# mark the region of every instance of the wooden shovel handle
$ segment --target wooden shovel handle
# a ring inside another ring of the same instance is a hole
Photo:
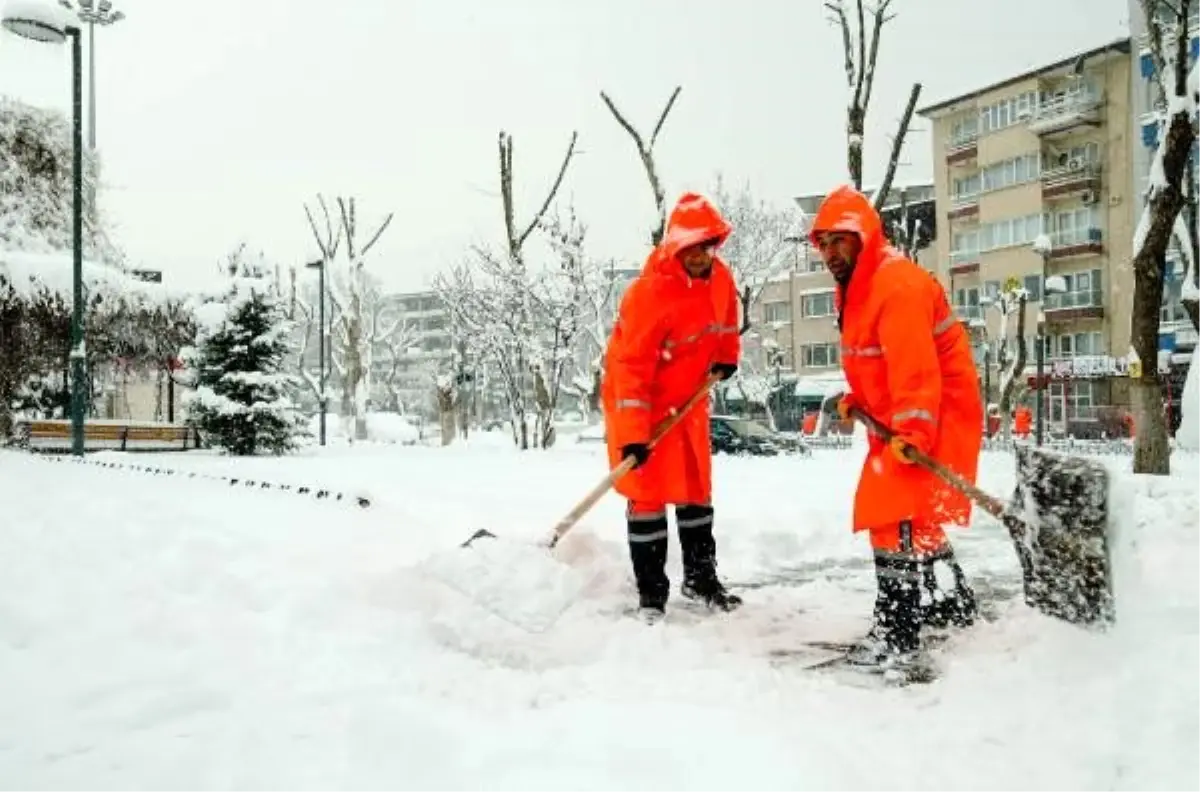
[[[570,510],[570,512],[557,523],[548,542],[548,547],[553,548],[558,542],[614,485],[621,478],[634,468],[637,462],[636,457],[628,456]],[[676,427],[693,407],[708,396],[710,390],[721,378],[721,374],[711,373],[695,393],[687,400],[683,406],[675,410],[655,428],[647,445],[652,450],[666,434]]]
[[[1006,506],[998,499],[979,489],[952,470],[910,445],[905,448],[905,455],[915,463],[928,470],[968,497],[990,514],[1003,522],[1008,515]],[[860,421],[873,432],[889,442],[898,436],[896,432],[871,415],[854,406],[849,412],[852,417]]]

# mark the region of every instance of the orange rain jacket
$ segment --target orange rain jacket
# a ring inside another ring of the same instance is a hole
[[[623,297],[606,352],[601,396],[605,420],[610,469],[621,463],[620,448],[629,443],[648,442],[655,426],[668,417],[669,411],[682,406],[705,381],[714,362],[736,364],[741,356],[738,329],[738,296],[732,274],[726,264],[716,256],[708,279],[691,279],[676,256],[682,249],[714,238],[723,242],[733,230],[709,201],[695,193],[685,193],[672,211],[662,242],[650,254],[639,276],[629,285]],[[614,488],[629,500],[663,504],[707,504],[711,502],[711,448],[708,399],[702,401],[654,448],[646,464],[621,478]]]
[[[819,231],[844,231],[858,233],[863,246],[847,288],[837,287],[842,367],[855,402],[925,452],[974,483],[982,441],[983,407],[968,336],[948,303],[944,289],[934,277],[886,243],[880,217],[863,194],[844,185],[827,196],[818,211],[810,233],[815,245]],[[869,435],[869,451],[861,473],[854,506],[854,530],[882,528],[910,519],[915,526],[965,525],[970,517],[971,501],[920,466],[899,461],[879,436]]]

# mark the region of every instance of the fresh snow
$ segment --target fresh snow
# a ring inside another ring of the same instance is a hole
[[[0,777],[10,787],[628,789],[633,788],[1178,788],[1195,786],[1198,774],[1197,552],[1200,548],[1195,455],[1177,455],[1170,478],[1118,476],[1115,558],[1119,622],[1108,634],[1087,633],[1004,599],[999,621],[979,625],[941,660],[945,675],[933,686],[865,690],[838,676],[771,666],[766,653],[811,639],[851,639],[867,628],[874,583],[866,539],[848,531],[852,495],[864,448],[815,452],[813,458],[716,458],[717,531],[722,575],[745,588],[746,607],[729,616],[702,616],[672,600],[667,621],[652,628],[620,614],[632,602],[621,500],[607,495],[560,544],[564,568],[589,571],[585,593],[545,633],[528,633],[493,615],[428,573],[435,568],[466,573],[483,558],[456,546],[482,526],[516,545],[540,539],[605,472],[602,445],[566,443],[543,453],[477,444],[440,448],[363,445],[307,449],[290,457],[232,459],[215,453],[95,454],[88,462],[114,462],[371,494],[371,509],[260,488],[0,452],[0,501],[5,505],[0,592]],[[953,534],[980,596],[1014,591],[1020,572],[1003,528],[981,516],[970,529]],[[550,591],[553,567],[517,568],[490,607],[515,611]],[[984,453],[980,484],[997,495],[1012,491],[1012,456]],[[672,531],[670,571],[679,584],[679,551]]]

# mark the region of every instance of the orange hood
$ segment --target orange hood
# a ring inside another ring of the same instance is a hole
[[[885,244],[881,218],[864,194],[847,184],[837,188],[826,197],[819,208],[809,233],[810,240],[815,247],[820,232],[837,231],[858,233],[865,253],[871,258],[877,258],[879,251]]]
[[[680,197],[670,215],[663,239],[652,259],[654,266],[660,268],[668,265],[682,249],[714,238],[722,245],[733,229],[710,201],[700,194],[689,192]]]

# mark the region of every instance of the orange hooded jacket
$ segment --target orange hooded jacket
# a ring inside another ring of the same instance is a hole
[[[621,464],[620,449],[627,444],[649,441],[654,427],[666,418],[670,410],[682,406],[704,382],[714,362],[736,364],[741,356],[738,329],[738,294],[728,265],[715,256],[709,278],[692,279],[676,256],[682,249],[711,239],[723,242],[733,230],[709,201],[693,192],[682,195],[670,216],[662,242],[650,254],[639,276],[629,285],[623,297],[606,352],[601,391],[610,467]],[[711,502],[711,448],[708,400],[703,400],[656,446],[646,464],[620,479],[614,488],[630,500],[660,504],[707,504]]]
[[[886,243],[879,215],[861,192],[842,186],[830,194],[820,206],[810,233],[814,245],[821,231],[856,232],[863,244],[847,288],[837,287],[842,366],[853,397],[863,409],[913,442],[918,448],[974,483],[982,441],[983,407],[968,335],[952,310],[938,280]],[[870,434],[868,454],[861,473],[854,506],[854,530],[891,527],[906,519],[921,527],[968,523],[971,501],[921,467],[900,461],[880,438]]]

